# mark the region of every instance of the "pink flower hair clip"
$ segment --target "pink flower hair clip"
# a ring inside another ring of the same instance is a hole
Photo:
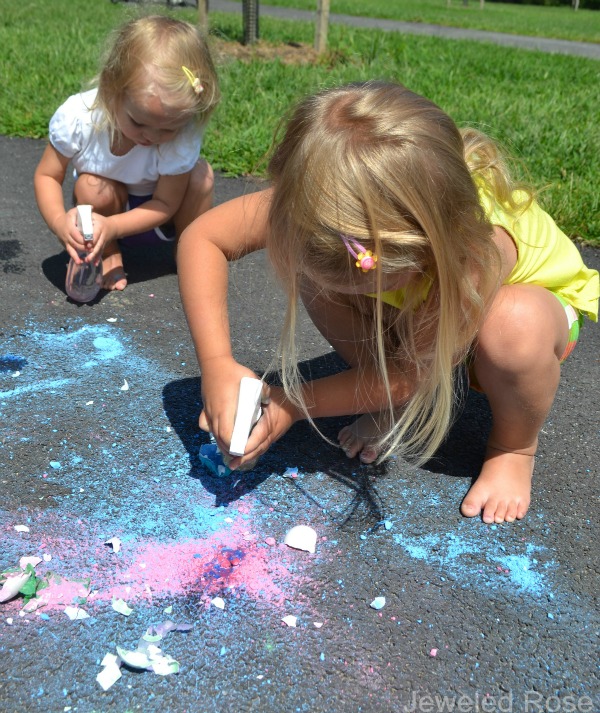
[[[356,260],[355,265],[365,273],[376,268],[376,264],[378,259],[377,255],[374,255],[372,251],[368,250],[355,239],[342,234],[340,235],[348,251]]]
[[[182,65],[182,70],[186,76],[190,83],[195,93],[199,96],[204,90],[204,88],[200,81],[200,79],[196,76],[193,73],[188,67]]]

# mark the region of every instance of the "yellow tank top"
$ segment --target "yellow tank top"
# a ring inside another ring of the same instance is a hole
[[[586,267],[576,246],[558,227],[552,218],[534,201],[522,214],[515,218],[491,201],[488,196],[480,192],[480,201],[490,222],[505,229],[514,240],[518,254],[516,265],[504,284],[537,284],[561,296],[570,304],[594,322],[598,321],[598,302],[600,294],[600,283],[598,271]],[[404,289],[381,293],[382,301],[400,309],[404,301]],[[429,291],[430,283],[425,282],[423,300]],[[525,194],[517,192],[515,196],[517,200],[525,198]]]

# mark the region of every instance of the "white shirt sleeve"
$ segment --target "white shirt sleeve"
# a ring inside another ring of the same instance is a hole
[[[188,172],[192,170],[198,161],[202,144],[202,136],[197,127],[192,123],[183,128],[174,140],[161,144],[158,148],[158,171],[159,175],[176,175]]]
[[[82,151],[89,142],[92,128],[91,113],[91,107],[95,98],[96,90],[71,96],[59,107],[51,119],[49,126],[49,140],[53,147],[65,157],[71,158]]]

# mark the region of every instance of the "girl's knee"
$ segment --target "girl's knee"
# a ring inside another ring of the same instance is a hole
[[[95,212],[105,215],[113,215],[124,211],[127,201],[128,196],[126,186],[118,182],[107,179],[91,174],[82,173],[77,179],[74,188],[74,199],[77,204],[88,204],[92,205]]]
[[[553,363],[562,338],[560,315],[560,304],[554,295],[541,288],[515,290],[503,288],[504,293],[493,306],[481,329],[478,337],[477,352],[478,356],[492,363],[496,362],[508,369],[521,368],[535,364],[543,365]],[[521,288],[530,286],[517,286]]]
[[[192,171],[190,178],[189,190],[194,194],[203,196],[212,195],[214,188],[214,173],[211,165],[207,161],[200,159]]]

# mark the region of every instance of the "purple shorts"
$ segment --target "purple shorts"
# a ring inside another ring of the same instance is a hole
[[[128,247],[154,246],[175,241],[175,228],[173,223],[168,223],[153,229],[141,233],[124,237],[120,239],[119,243]],[[152,198],[152,196],[139,196],[129,195],[126,207],[126,211],[131,210],[138,207]]]

